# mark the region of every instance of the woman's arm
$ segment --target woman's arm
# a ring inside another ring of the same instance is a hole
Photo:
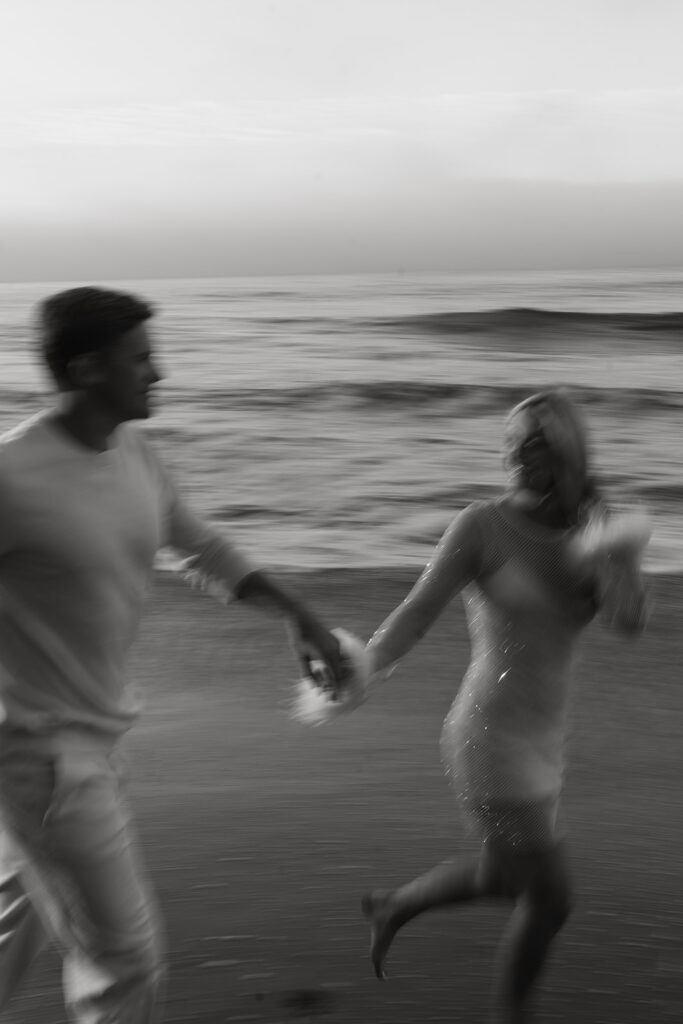
[[[423,637],[455,595],[479,574],[483,555],[483,542],[478,510],[475,506],[468,506],[453,522],[446,531],[420,577],[403,602],[393,611],[372,636],[368,646],[373,673],[381,672],[402,658]]]

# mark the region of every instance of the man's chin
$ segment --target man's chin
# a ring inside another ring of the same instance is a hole
[[[143,399],[139,405],[138,410],[137,416],[134,418],[141,419],[147,419],[152,415],[153,411],[152,405],[149,399]]]
[[[129,409],[121,421],[123,422],[148,419],[152,415],[153,411],[149,403],[141,403]]]

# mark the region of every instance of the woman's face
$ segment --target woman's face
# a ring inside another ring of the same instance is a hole
[[[570,520],[574,518],[586,489],[587,477],[587,459],[585,437],[578,413],[562,395],[549,395],[540,401],[529,400],[512,410],[507,420],[504,443],[505,462],[511,474],[511,486],[531,492],[544,499],[554,493],[557,503]]]
[[[533,435],[521,445],[519,451],[520,467],[525,486],[537,493],[546,494],[552,487],[554,478],[552,453],[543,434],[539,430],[538,434]]]
[[[552,489],[554,482],[554,460],[552,452],[542,431],[538,425],[527,424],[529,428],[520,439],[516,447],[516,453],[517,477],[518,485],[540,495],[545,495]]]

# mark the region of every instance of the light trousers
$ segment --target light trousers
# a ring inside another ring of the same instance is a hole
[[[112,739],[82,729],[66,729],[45,737],[21,735],[0,729],[0,1012],[24,980],[33,961],[48,940],[57,943],[62,954],[65,1006],[73,1024],[150,1024],[159,1020],[165,976],[165,955],[160,918],[133,835],[131,822],[122,788],[121,771]]]

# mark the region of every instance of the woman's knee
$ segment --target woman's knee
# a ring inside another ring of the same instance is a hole
[[[574,901],[570,889],[553,889],[546,892],[537,893],[533,900],[536,910],[543,915],[553,929],[558,931],[564,926],[571,915],[574,907]]]
[[[490,894],[515,900],[524,896],[532,907],[561,927],[570,915],[573,908],[573,889],[564,851],[560,845],[549,850],[520,852],[508,848],[485,844],[479,864],[479,877],[481,888]]]
[[[564,926],[574,909],[575,898],[572,884],[564,862],[551,859],[549,864],[542,866],[528,890],[529,899],[537,912],[545,917],[554,929],[558,930]]]

